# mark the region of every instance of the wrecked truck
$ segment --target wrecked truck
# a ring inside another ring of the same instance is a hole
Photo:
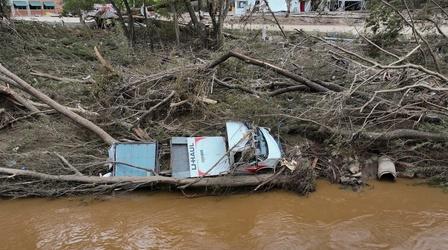
[[[280,142],[273,137],[268,128],[260,127],[252,127],[250,124],[236,121],[228,121],[226,124],[226,136],[173,137],[170,141],[170,164],[171,176],[180,179],[207,176],[215,176],[227,174],[253,174],[266,171],[274,171],[282,157],[282,150]],[[158,159],[159,146],[157,142],[130,142],[123,143],[119,142],[112,145],[109,151],[111,174],[113,176],[151,176],[161,174]]]

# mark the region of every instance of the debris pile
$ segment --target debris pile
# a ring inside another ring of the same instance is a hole
[[[260,190],[279,187],[305,194],[314,190],[314,180],[318,176],[327,178],[336,183],[359,185],[363,183],[364,162],[372,157],[387,156],[399,167],[406,166],[413,169],[441,166],[437,176],[446,175],[448,159],[445,152],[436,149],[445,148],[448,138],[446,131],[448,81],[446,65],[440,62],[441,72],[428,63],[421,63],[420,46],[410,42],[398,47],[389,48],[381,57],[371,58],[366,48],[372,49],[370,43],[364,38],[357,43],[332,41],[301,32],[291,35],[288,42],[281,41],[259,42],[252,38],[252,33],[239,40],[231,40],[218,52],[191,49],[188,45],[161,48],[156,52],[150,52],[143,43],[131,52],[121,37],[113,32],[41,27],[47,34],[19,32],[27,26],[16,25],[18,30],[1,30],[0,42],[25,46],[22,51],[9,48],[0,49],[1,74],[0,133],[0,164],[6,167],[1,168],[0,193],[5,196],[19,197],[32,195],[45,196],[132,190],[143,187],[156,188],[167,186],[182,189],[186,187],[225,188],[245,185]],[[194,179],[179,179],[161,175],[146,177],[98,177],[108,172],[107,147],[118,142],[158,141],[160,145],[160,173],[169,170],[171,137],[223,136],[222,125],[229,120],[245,121],[271,128],[272,136],[282,140],[287,161],[277,166],[274,173],[247,176],[233,175]],[[59,44],[52,40],[59,35],[58,31],[71,38]],[[28,36],[36,42],[27,44],[22,41]],[[60,68],[52,71],[43,61]],[[63,47],[56,50],[44,44]],[[41,44],[36,53],[35,43]]]

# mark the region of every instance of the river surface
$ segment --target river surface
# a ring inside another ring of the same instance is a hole
[[[135,193],[99,199],[80,198],[4,200],[0,201],[0,249],[194,249],[444,249],[448,249],[448,194],[439,189],[413,185],[409,182],[401,180],[397,183],[387,183],[371,182],[371,186],[360,192],[342,190],[336,185],[331,185],[322,181],[318,183],[318,191],[307,197],[302,197],[286,192],[274,192],[189,199],[175,193]]]

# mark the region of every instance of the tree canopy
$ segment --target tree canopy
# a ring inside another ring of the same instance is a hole
[[[9,11],[9,7],[7,6],[8,4],[8,0],[0,0],[0,18],[6,16],[7,16],[7,15]]]
[[[81,10],[88,10],[92,9],[94,4],[99,3],[105,3],[105,0],[64,0],[64,2],[63,9],[65,13],[72,13],[79,14]]]

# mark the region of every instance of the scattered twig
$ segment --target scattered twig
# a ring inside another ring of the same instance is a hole
[[[442,12],[443,13],[445,14],[448,19],[448,12],[439,4],[434,0],[429,0],[438,7]]]
[[[53,152],[61,161],[64,165],[70,168],[75,174],[75,175],[82,176],[83,176],[83,174],[71,164],[68,161],[68,160],[58,153],[57,152]]]
[[[348,50],[336,45],[332,43],[330,43],[323,39],[314,35],[306,34],[308,36],[312,37],[321,41],[345,53],[353,56],[361,60],[370,64],[374,67],[376,67],[382,69],[394,69],[411,68],[419,70],[426,73],[434,76],[446,82],[448,82],[448,78],[441,74],[437,72],[432,71],[426,68],[421,65],[417,65],[409,63],[404,65],[383,65],[379,63],[367,58]],[[420,47],[417,47],[407,55],[398,61],[392,64],[396,64],[404,60],[417,49]],[[301,33],[305,33],[303,31],[297,30],[297,32]]]
[[[440,73],[440,66],[436,57],[429,43],[423,36],[420,31],[416,28],[411,15],[409,9],[407,5],[406,0],[402,0],[411,19],[411,21],[407,20],[405,16],[396,8],[385,0],[381,0],[382,3],[386,5],[399,15],[406,24],[411,27],[414,33],[423,41],[431,55],[433,61],[438,73]]]
[[[147,111],[141,115],[138,119],[138,123],[140,123],[149,115],[156,109],[162,105],[168,102],[176,93],[175,91],[172,91],[168,96],[158,103],[152,107]]]
[[[365,36],[360,33],[358,33],[359,36],[365,40],[370,44],[381,51],[388,55],[393,57],[397,59],[400,59],[400,57],[393,53],[388,51],[375,43],[369,39]]]
[[[49,113],[52,111],[48,110],[44,110],[44,111],[33,112],[28,114],[24,116],[23,116],[10,120],[4,124],[0,126],[0,130],[4,128],[8,127],[17,122],[20,121],[27,119],[36,115],[39,115],[45,113]]]
[[[432,23],[435,27],[440,35],[441,35],[446,39],[448,39],[448,36],[445,34],[437,23],[437,22],[432,19],[428,17],[427,16],[426,20]]]
[[[285,171],[286,167],[281,168],[277,173],[276,173],[272,175],[272,177],[259,184],[253,191],[257,191],[263,186],[271,182],[277,177],[281,175]]]

